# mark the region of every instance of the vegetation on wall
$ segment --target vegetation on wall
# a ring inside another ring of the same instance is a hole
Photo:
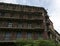
[[[29,39],[30,40],[26,40],[20,39],[22,40],[17,40],[16,42],[16,46],[60,46],[59,44],[56,45],[54,41],[50,40],[45,40],[41,39],[37,40],[33,40]]]

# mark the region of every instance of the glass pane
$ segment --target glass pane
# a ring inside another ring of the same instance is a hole
[[[8,22],[8,27],[12,27],[12,25],[13,23]]]
[[[32,33],[31,32],[27,32],[27,39],[31,39],[32,37]]]
[[[6,32],[5,35],[5,40],[9,40],[11,35],[10,32]]]
[[[0,17],[2,15],[0,12]]]
[[[18,39],[22,37],[22,33],[21,32],[17,32],[16,37]]]
[[[37,36],[39,38],[37,39],[42,38],[42,33],[37,32]]]
[[[21,22],[19,25],[18,23],[18,27],[21,28],[23,28],[21,27],[23,26]]]
[[[28,28],[31,28],[32,26],[32,24],[28,24]]]

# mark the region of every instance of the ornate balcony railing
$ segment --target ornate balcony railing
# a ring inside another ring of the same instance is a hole
[[[44,27],[40,27],[30,28],[26,27],[26,28],[21,27],[23,28],[19,27],[0,27],[0,29],[44,29]]]
[[[8,19],[12,20],[10,19],[19,20],[43,20],[43,18],[39,17],[41,18],[26,18],[14,17],[2,17],[4,16],[0,17],[0,19]]]

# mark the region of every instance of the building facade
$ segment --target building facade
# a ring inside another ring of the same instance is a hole
[[[42,38],[45,39],[49,39],[50,38],[50,34],[49,34],[51,27],[50,29],[50,25],[53,25],[51,24],[50,24],[50,20],[48,14],[47,16],[47,11],[42,7],[29,6],[23,5],[14,4],[0,3],[0,42],[13,42],[13,40],[22,39],[35,39],[33,40]],[[53,30],[54,32],[54,27]]]
[[[53,24],[51,20],[48,21],[50,21],[50,25],[48,27],[48,33],[49,39],[53,40],[57,43],[60,43],[60,35],[54,28]]]

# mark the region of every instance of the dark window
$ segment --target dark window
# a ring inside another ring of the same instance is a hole
[[[0,40],[3,40],[4,38],[4,32],[0,31]]]
[[[6,32],[5,35],[5,40],[10,40],[10,36],[11,36],[10,32]]]
[[[27,32],[27,39],[31,39],[32,37],[32,32]]]
[[[32,28],[32,24],[30,23],[26,25],[29,27],[27,28]]]
[[[0,17],[2,14],[3,13],[0,13]]]
[[[8,22],[8,27],[12,27],[13,25],[13,23],[12,22]]]
[[[22,22],[21,24],[20,22],[18,25],[18,28],[22,28],[23,26]]]
[[[6,14],[4,12],[0,12],[0,16],[4,16]]]
[[[36,28],[40,28],[41,26],[40,25],[42,24],[38,23],[37,24]]]
[[[17,32],[16,37],[17,39],[22,38],[22,33],[21,32]]]
[[[36,33],[38,39],[42,38],[42,33],[38,32],[37,31],[37,35]]]

